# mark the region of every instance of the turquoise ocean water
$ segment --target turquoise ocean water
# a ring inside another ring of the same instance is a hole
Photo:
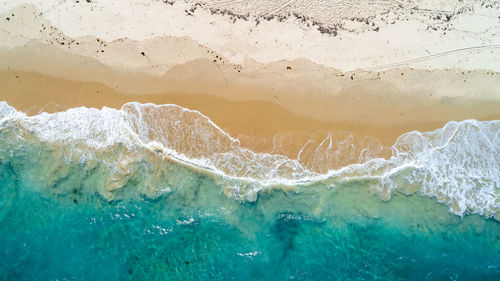
[[[400,138],[394,147],[392,159],[369,159],[362,163],[324,173],[302,167],[299,162],[274,155],[258,155],[239,147],[237,142],[200,114],[180,107],[131,104],[119,110],[79,108],[56,114],[45,114],[29,117],[0,102],[0,280],[500,280],[500,148],[500,121],[480,122],[472,120],[450,123],[442,129],[428,133],[414,132]]]

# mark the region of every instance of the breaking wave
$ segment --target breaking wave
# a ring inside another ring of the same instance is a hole
[[[140,163],[153,162],[157,165],[174,163],[214,177],[221,183],[226,194],[240,200],[256,200],[258,193],[268,188],[293,187],[307,188],[308,184],[321,183],[331,186],[344,181],[368,181],[372,191],[387,201],[394,192],[415,193],[434,198],[449,206],[450,212],[459,215],[474,213],[500,220],[500,120],[490,121],[467,120],[459,122],[449,122],[444,127],[431,132],[412,131],[401,135],[392,147],[392,155],[387,158],[380,157],[381,145],[375,138],[365,138],[356,147],[350,138],[338,138],[330,134],[320,141],[316,140],[306,143],[295,160],[279,154],[259,153],[243,147],[238,140],[232,137],[200,112],[173,105],[127,103],[119,110],[104,107],[99,109],[80,107],[52,114],[44,113],[34,116],[28,116],[1,101],[0,106],[0,141],[4,143],[39,142],[57,147],[65,156],[66,161],[75,161],[91,170],[95,161],[105,162],[112,174],[106,184],[107,197],[112,198],[111,194],[125,186]],[[1,145],[0,154],[9,156],[16,152],[12,145]],[[344,164],[341,158],[355,159],[355,163]],[[147,189],[166,189],[160,186]],[[158,171],[150,167],[148,171]]]

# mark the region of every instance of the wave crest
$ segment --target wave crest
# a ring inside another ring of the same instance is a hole
[[[456,214],[475,213],[500,219],[500,121],[481,121],[469,120],[447,123],[443,128],[430,132],[414,131],[401,135],[392,147],[392,156],[387,159],[381,157],[384,148],[376,138],[367,138],[355,141],[353,136],[345,133],[321,133],[311,137],[294,160],[279,154],[258,153],[242,147],[239,141],[225,132],[207,117],[199,112],[174,105],[163,105],[128,103],[119,110],[104,107],[100,110],[82,107],[52,114],[44,113],[30,117],[2,102],[0,106],[0,133],[4,137],[8,128],[19,130],[18,135],[32,135],[43,141],[70,147],[90,159],[101,153],[116,171],[108,189],[112,191],[124,186],[123,180],[140,160],[145,151],[154,152],[155,160],[161,162],[170,159],[197,169],[202,169],[222,179],[227,194],[242,200],[255,200],[259,191],[272,186],[306,185],[311,183],[369,179],[375,191],[388,200],[393,192],[399,191],[409,194],[417,192],[426,196],[435,197],[438,201],[449,205],[450,211]],[[119,150],[117,146],[124,147],[128,154]]]

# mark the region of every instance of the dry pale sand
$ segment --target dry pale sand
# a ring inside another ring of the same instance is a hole
[[[396,66],[424,69],[440,69],[451,67],[500,71],[500,43],[498,19],[500,7],[497,0],[434,1],[430,0],[382,1],[305,0],[287,1],[287,5],[281,6],[285,1],[224,1],[170,1],[173,5],[154,0],[117,0],[95,1],[53,0],[0,1],[0,43],[9,46],[24,44],[27,40],[53,37],[56,43],[67,43],[61,34],[74,40],[91,35],[109,42],[126,38],[136,41],[148,51],[149,39],[168,37],[189,38],[202,45],[221,54],[231,62],[242,64],[248,59],[269,63],[285,59],[292,60],[302,58],[344,71],[359,69],[387,69]],[[171,55],[180,58],[202,54],[179,48],[174,50],[167,48],[166,52],[153,52],[156,56]],[[108,62],[113,61],[106,55],[113,46],[95,49],[89,44],[83,44],[88,47],[88,54],[94,53]],[[127,60],[114,61],[126,65],[138,61],[140,57],[130,55],[129,49],[121,49],[122,54],[127,54]],[[240,18],[232,13],[245,16]],[[203,2],[209,4],[199,6]]]

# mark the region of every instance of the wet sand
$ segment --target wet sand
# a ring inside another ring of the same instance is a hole
[[[192,91],[187,83],[183,92],[179,84],[172,88],[166,87],[163,93],[155,93],[146,87],[143,93],[125,93],[120,91],[120,87],[112,88],[102,83],[69,80],[36,72],[6,70],[0,72],[0,99],[29,114],[60,111],[73,107],[82,106],[99,108],[103,106],[118,108],[130,101],[145,103],[166,104],[171,103],[199,111],[210,118],[224,130],[241,141],[242,146],[250,148],[256,151],[279,153],[295,159],[302,145],[309,141],[317,144],[329,134],[334,132],[343,136],[355,135],[354,145],[367,136],[376,137],[386,149],[380,155],[389,156],[391,146],[401,134],[413,130],[428,131],[442,127],[447,121],[468,119],[489,120],[500,119],[500,100],[472,98],[462,96],[438,98],[411,96],[406,92],[389,92],[377,87],[377,81],[370,78],[360,78],[356,83],[349,78],[353,84],[348,90],[315,100],[308,97],[315,93],[291,92],[291,88],[274,91],[270,89],[262,89],[262,84],[256,83],[255,87],[247,86],[246,92],[236,86],[232,100],[223,94],[230,91],[230,87],[224,87],[220,91],[201,82],[199,88],[206,86],[207,92]],[[281,99],[290,99],[290,95],[295,103],[282,105]],[[261,96],[274,97],[275,101],[270,100]],[[411,71],[401,72],[407,75],[411,75]],[[313,111],[325,111],[317,115]],[[451,80],[450,85],[460,82]],[[427,89],[431,94],[435,89]],[[110,73],[109,78],[117,75]],[[338,79],[345,80],[340,74]]]

